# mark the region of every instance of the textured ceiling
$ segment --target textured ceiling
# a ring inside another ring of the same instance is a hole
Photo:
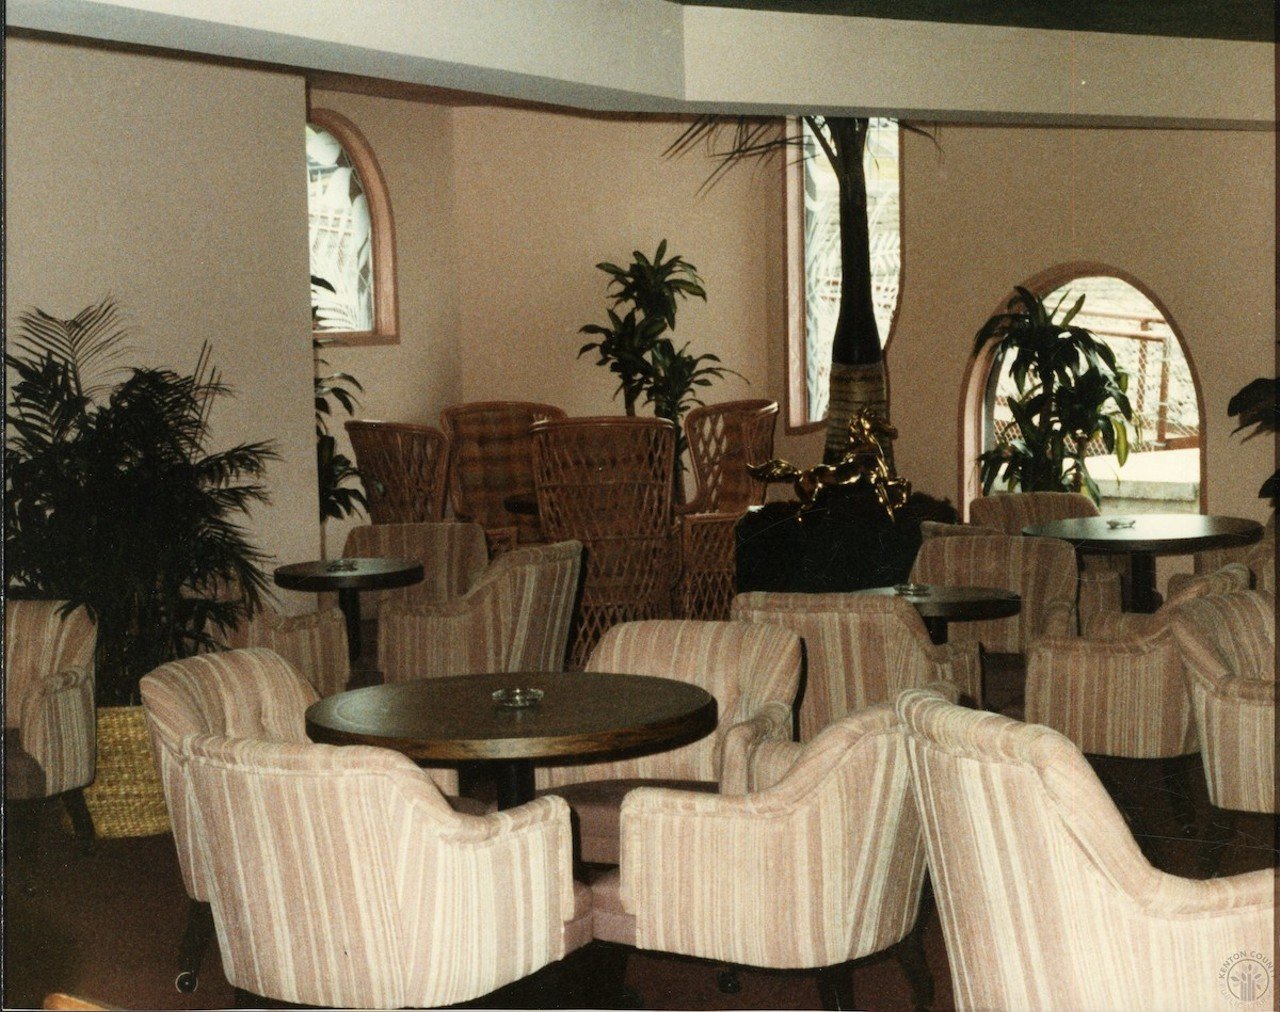
[[[1275,42],[1275,5],[1273,0],[674,0],[689,6],[703,6],[950,23],[1247,41]]]

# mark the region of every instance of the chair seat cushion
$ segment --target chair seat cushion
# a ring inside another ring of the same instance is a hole
[[[635,917],[624,910],[620,894],[620,870],[614,867],[594,878],[591,885],[592,903],[592,920],[594,937],[599,940],[632,946],[636,945],[636,928]]]
[[[45,773],[39,762],[22,747],[20,728],[6,728],[4,734],[4,745],[5,799],[16,801],[43,798],[47,794]]]
[[[639,778],[593,781],[550,788],[539,794],[557,794],[568,802],[573,812],[580,860],[589,863],[617,864],[619,860],[620,808],[623,799],[630,790],[639,787],[656,787],[715,793],[719,790],[716,782],[687,780]]]

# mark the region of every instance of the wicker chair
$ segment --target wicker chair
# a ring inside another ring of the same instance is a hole
[[[703,687],[717,700],[719,721],[716,732],[677,749],[603,762],[537,768],[535,775],[538,787],[566,798],[578,816],[581,860],[600,863],[618,863],[618,811],[628,790],[644,783],[729,794],[746,792],[749,756],[763,742],[791,740],[791,710],[800,678],[801,648],[799,638],[788,629],[762,624],[681,620],[659,620],[618,624],[604,635],[590,657],[590,670],[673,678]]]
[[[443,432],[430,426],[367,420],[350,420],[344,425],[349,435],[366,491],[369,516],[374,524],[429,522],[443,520],[447,492],[448,442]]]
[[[1088,496],[1079,493],[1059,492],[1031,492],[1027,493],[1000,493],[973,499],[969,505],[970,524],[1018,536],[1026,526],[1063,519],[1094,517],[1100,515],[1098,508]],[[1088,634],[1098,621],[1121,610],[1123,597],[1122,582],[1128,579],[1129,556],[1121,554],[1084,554],[1080,560],[1081,569],[1077,601],[1080,628]]]
[[[509,811],[473,817],[454,812],[426,774],[400,753],[372,747],[253,741],[209,734],[188,736],[183,744],[202,857],[210,870],[211,904],[225,976],[235,987],[271,999],[327,1008],[441,1007],[479,997],[563,957],[590,939],[590,892],[572,881],[570,812],[560,799],[543,798]]]
[[[666,420],[629,417],[590,417],[540,421],[533,425],[535,486],[543,535],[551,541],[577,540],[584,545],[586,574],[569,650],[569,668],[580,670],[603,632],[620,622],[669,616],[675,573],[672,502],[675,430]]]
[[[688,504],[675,508],[680,520],[681,556],[680,615],[693,619],[727,619],[734,589],[735,561],[734,526],[748,507],[765,502],[766,485],[750,476],[746,465],[764,462],[772,456],[778,403],[767,400],[744,400],[694,407],[683,424],[698,491]]]
[[[491,556],[523,543],[541,543],[541,530],[536,516],[511,514],[503,503],[510,494],[533,494],[531,426],[538,420],[565,418],[565,411],[553,405],[533,402],[492,401],[466,403],[445,408],[441,413],[441,426],[450,446],[449,487],[453,513],[457,519],[482,524],[489,541]]]
[[[1158,871],[1144,859],[1126,824],[1081,753],[1057,732],[994,714],[961,708],[926,690],[911,689],[899,697],[896,707],[905,729],[915,795],[952,978],[954,1002],[959,1009],[1211,1009],[1230,1004],[1219,969],[1237,952],[1271,953],[1274,938],[1275,870],[1265,869],[1212,882],[1185,879]]]
[[[732,617],[737,621],[777,625],[793,630],[805,643],[806,676],[797,719],[800,741],[810,741],[836,720],[875,704],[891,703],[902,690],[942,682],[950,683],[972,700],[981,701],[981,668],[978,644],[972,641],[939,645],[932,643],[921,616],[910,602],[903,598],[853,593],[801,593],[749,592],[733,598]]]

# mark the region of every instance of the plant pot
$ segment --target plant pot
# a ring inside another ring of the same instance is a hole
[[[161,781],[153,756],[143,706],[123,706],[119,707],[98,707],[96,711],[97,743],[96,774],[94,782],[84,789],[85,800],[91,814],[97,836],[110,838],[154,835],[169,832],[171,827]]]

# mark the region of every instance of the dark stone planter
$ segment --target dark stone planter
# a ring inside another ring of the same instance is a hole
[[[750,510],[736,526],[736,591],[841,592],[906,582],[921,542],[920,526],[923,519],[954,523],[958,515],[949,502],[916,492],[891,520],[864,486],[827,489],[820,493],[816,505],[798,521],[799,502],[776,502]]]

